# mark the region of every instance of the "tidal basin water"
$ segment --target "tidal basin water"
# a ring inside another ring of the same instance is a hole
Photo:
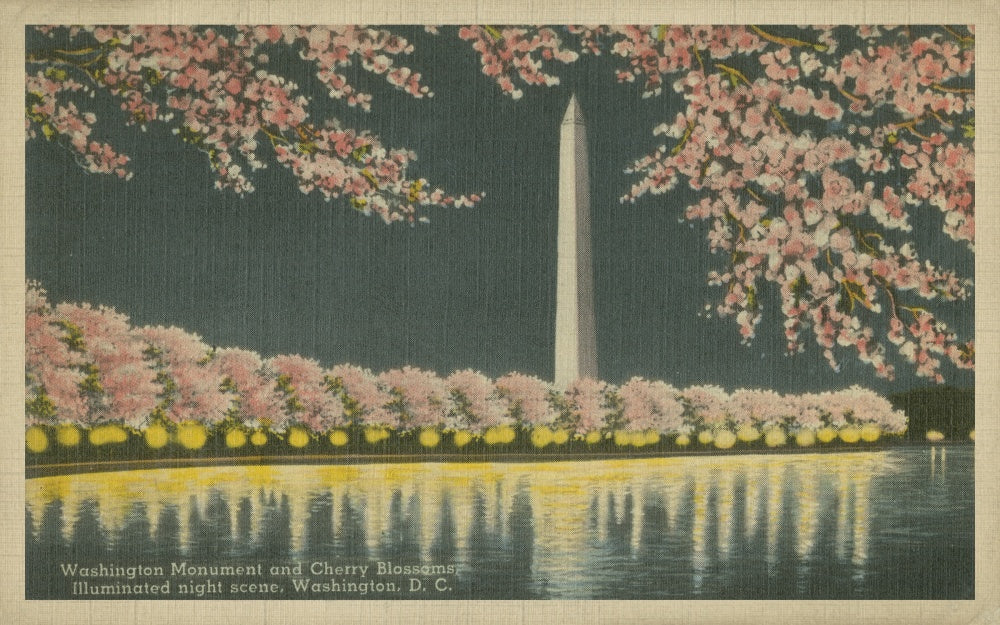
[[[738,456],[509,464],[390,464],[355,466],[267,466],[146,470],[37,478],[26,481],[27,598],[149,599],[162,598],[342,599],[591,598],[597,599],[770,598],[972,599],[974,584],[974,479],[972,446],[903,448],[875,452]]]

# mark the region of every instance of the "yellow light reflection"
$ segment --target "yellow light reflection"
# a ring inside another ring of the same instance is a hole
[[[67,536],[83,501],[96,500],[102,525],[113,533],[122,528],[133,502],[144,501],[154,533],[160,512],[168,505],[178,509],[182,544],[188,540],[191,506],[196,505],[203,519],[210,494],[215,493],[228,503],[234,536],[239,501],[248,497],[253,504],[252,532],[260,532],[260,495],[289,498],[293,550],[303,550],[311,502],[317,495],[332,498],[334,527],[339,527],[344,495],[363,515],[369,550],[374,555],[393,518],[393,496],[398,490],[403,517],[413,514],[424,559],[440,532],[444,498],[448,497],[454,542],[460,553],[469,545],[476,499],[481,497],[487,531],[510,537],[510,515],[520,488],[530,503],[535,550],[534,564],[549,570],[587,571],[590,541],[607,542],[612,525],[630,533],[630,549],[638,550],[646,498],[664,502],[669,530],[676,531],[689,482],[694,488],[692,542],[696,583],[708,562],[707,523],[714,514],[719,558],[728,558],[732,540],[743,541],[767,531],[766,559],[773,568],[784,501],[793,499],[797,509],[797,554],[805,558],[815,544],[821,514],[833,513],[820,507],[820,481],[827,480],[837,498],[837,553],[859,565],[866,560],[869,526],[869,493],[873,476],[890,470],[884,451],[843,454],[809,454],[542,463],[444,463],[342,466],[267,466],[166,469],[37,478],[26,481],[27,506],[37,529],[47,503],[62,501]],[[734,528],[734,505],[743,505],[744,524]],[[737,480],[745,480],[745,495],[736,500]],[[759,527],[761,504],[767,505],[766,527]],[[625,510],[627,497],[632,497],[631,514]],[[796,492],[782,493],[790,485]]]

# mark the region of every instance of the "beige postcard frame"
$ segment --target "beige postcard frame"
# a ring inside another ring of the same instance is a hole
[[[995,321],[1000,310],[1000,212],[997,176],[1000,96],[1000,9],[990,0],[802,0],[754,2],[750,0],[576,0],[485,2],[481,0],[426,0],[408,5],[398,0],[370,0],[364,3],[339,0],[215,0],[140,1],[136,0],[3,0],[0,4],[0,86],[4,105],[0,110],[0,139],[3,143],[0,173],[0,312],[0,464],[0,620],[12,623],[202,623],[216,625],[413,622],[418,623],[714,623],[921,623],[974,625],[1000,622],[1000,540],[996,539],[1000,506],[1000,423],[993,414],[1000,395],[1000,329]],[[476,23],[750,23],[976,23],[977,87],[981,121],[977,126],[979,246],[976,265],[977,414],[976,487],[976,597],[975,601],[502,601],[328,601],[207,601],[25,601],[24,596],[24,487],[23,402],[24,192],[23,64],[24,25],[44,23],[463,23]]]

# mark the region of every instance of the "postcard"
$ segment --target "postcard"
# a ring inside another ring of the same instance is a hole
[[[982,163],[994,146],[992,49],[996,24],[970,2],[944,14],[802,14],[661,16],[648,7],[628,20],[612,14],[432,14],[259,12],[65,11],[66,6],[24,8],[7,51],[24,95],[11,239],[23,241],[9,272],[11,367],[11,402],[9,470],[11,564],[20,573],[3,591],[22,622],[210,619],[290,623],[403,617],[528,622],[569,618],[647,622],[796,618],[815,613],[822,623],[896,619],[973,623],[996,613],[995,544],[987,532],[996,501],[995,424],[990,422],[992,273],[992,179]]]

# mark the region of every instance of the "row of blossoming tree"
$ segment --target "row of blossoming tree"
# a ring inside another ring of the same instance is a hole
[[[229,448],[259,447],[279,441],[301,448],[324,439],[328,449],[354,442],[375,445],[386,439],[410,438],[424,447],[436,447],[444,435],[455,448],[475,444],[504,445],[520,439],[540,448],[565,444],[643,447],[662,443],[711,445],[728,449],[739,441],[777,446],[793,435],[801,446],[816,442],[875,440],[883,433],[902,433],[907,418],[874,392],[856,387],[836,392],[785,395],[763,390],[739,390],[731,394],[716,386],[693,386],[680,391],[665,382],[634,378],[619,386],[585,377],[560,390],[535,377],[514,372],[493,380],[470,369],[444,376],[409,366],[376,374],[348,363],[325,369],[315,361],[291,354],[265,359],[243,348],[210,349],[198,336],[174,327],[134,327],[126,316],[110,308],[68,303],[50,305],[42,288],[29,283],[26,300],[26,399],[29,449],[39,452],[49,449],[52,436],[61,447],[76,447],[86,433],[89,444],[99,446],[139,436],[153,449],[176,445],[197,450],[213,435]]]
[[[558,86],[560,67],[602,55],[612,60],[612,80],[634,84],[641,97],[663,97],[671,89],[684,103],[666,114],[647,150],[629,169],[638,178],[621,200],[664,194],[683,184],[700,194],[698,200],[678,213],[683,219],[708,223],[707,245],[718,260],[706,278],[721,289],[715,312],[734,319],[745,342],[753,339],[773,291],[791,353],[814,342],[835,369],[845,355],[871,365],[876,375],[892,379],[897,363],[906,362],[918,375],[943,383],[943,366],[972,369],[975,343],[950,327],[948,305],[971,295],[972,281],[934,258],[948,239],[971,250],[974,244],[975,31],[973,26],[814,26],[808,27],[622,25],[618,26],[473,26],[424,29],[468,43],[484,74],[504,95],[520,100],[524,89]],[[252,193],[254,172],[274,162],[288,169],[304,193],[313,193],[390,222],[422,220],[428,208],[479,204],[479,194],[453,195],[407,173],[416,155],[408,149],[387,147],[371,131],[349,128],[329,112],[343,106],[370,111],[376,84],[382,83],[420,100],[434,95],[424,76],[403,64],[416,52],[414,43],[391,29],[354,26],[37,26],[27,54],[25,125],[28,140],[43,139],[65,147],[88,172],[130,177],[130,157],[100,138],[96,103],[110,100],[126,125],[162,124],[200,151],[216,175],[218,188]],[[331,98],[317,98],[285,76],[288,58],[297,56]],[[942,231],[935,245],[918,246],[914,226]]]

